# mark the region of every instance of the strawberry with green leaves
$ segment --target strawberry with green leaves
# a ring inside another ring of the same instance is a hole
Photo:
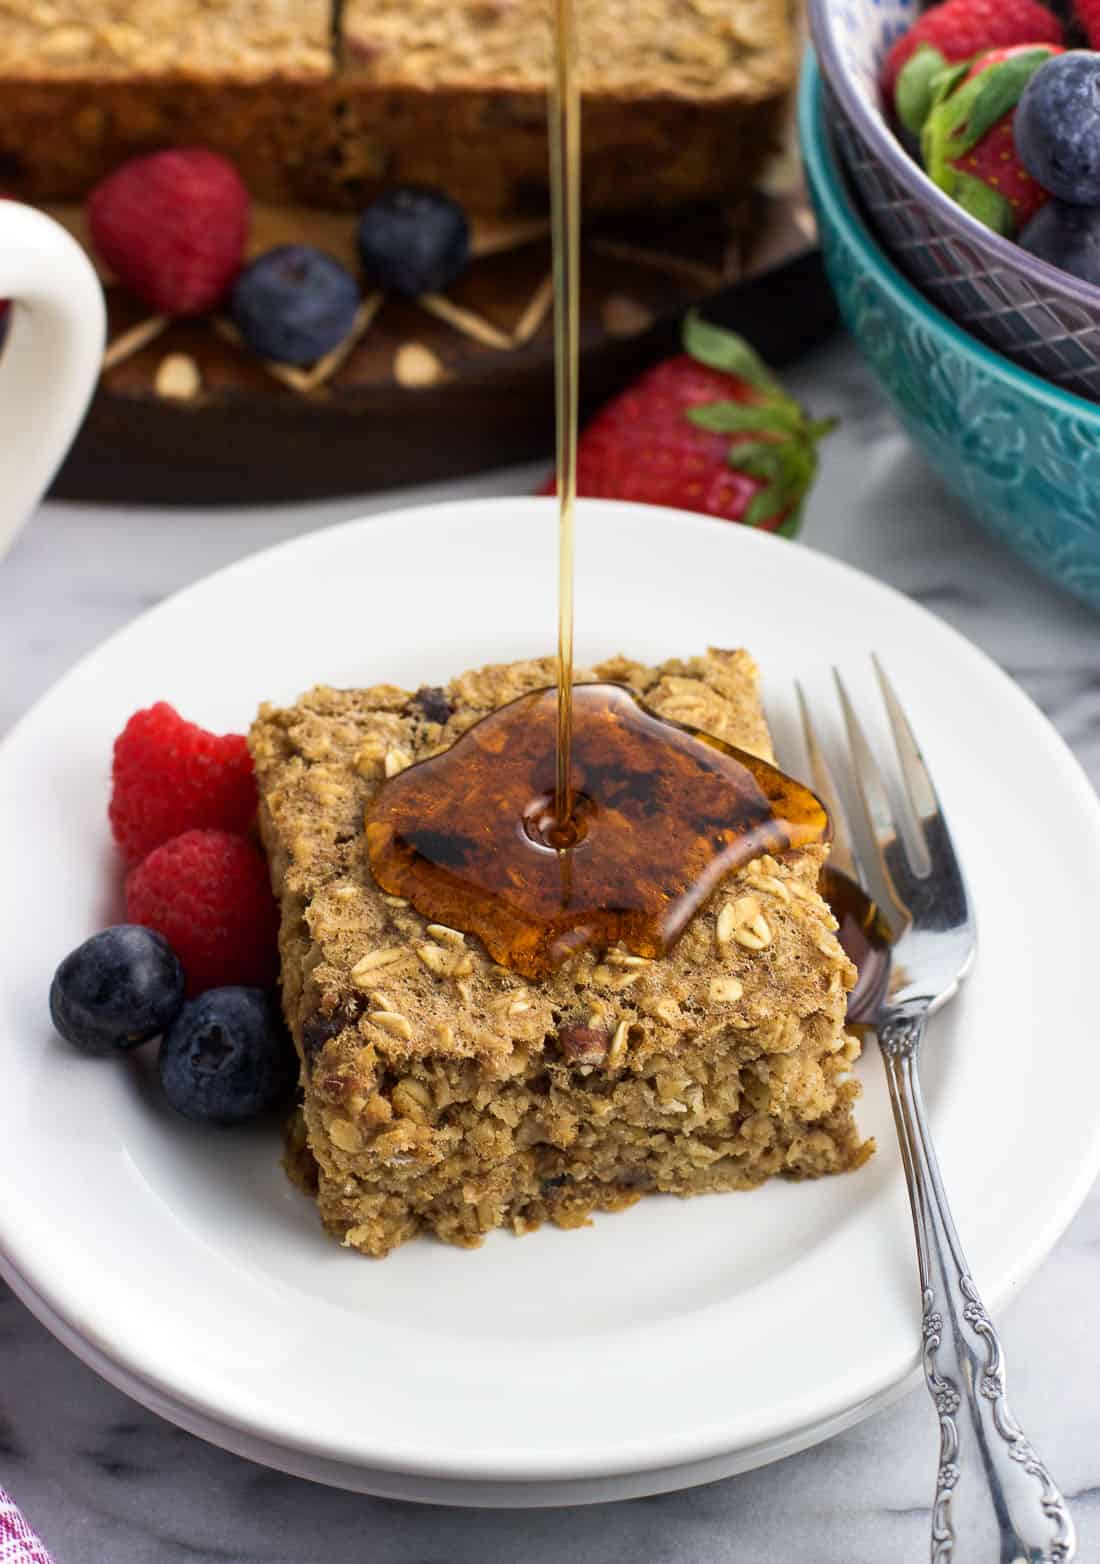
[[[793,536],[799,526],[803,501],[816,473],[818,440],[833,427],[835,419],[812,420],[783,389],[752,348],[743,339],[692,314],[684,322],[684,353],[660,363],[603,408],[582,432],[578,448],[578,493],[583,496],[628,500],[701,512],[730,521]],[[552,477],[541,492],[555,492]]]
[[[970,214],[996,232],[1011,237],[1021,230],[1050,197],[1025,169],[1016,148],[1013,130],[1015,109],[1032,75],[1052,56],[1063,52],[1060,47],[1020,45],[986,52],[972,62],[944,70],[932,82],[932,100],[921,133],[922,160],[930,177]]]
[[[880,81],[886,106],[914,136],[920,133],[931,100],[931,82],[948,65],[969,61],[985,51],[1021,45],[1062,45],[1063,33],[1060,21],[1041,0],[942,0],[926,8],[890,49],[883,64]]]

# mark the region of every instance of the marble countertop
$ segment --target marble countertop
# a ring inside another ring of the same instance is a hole
[[[0,1477],[61,1564],[183,1564],[187,1561],[284,1561],[288,1564],[577,1564],[750,1564],[773,1559],[802,1564],[894,1564],[928,1557],[928,1508],[936,1451],[935,1420],[922,1390],[824,1445],[757,1472],[680,1494],[585,1509],[501,1512],[432,1509],[337,1492],[268,1471],[182,1433],[110,1388],[64,1350],[0,1284]],[[843,428],[828,441],[803,543],[860,565],[930,607],[991,654],[1038,702],[1100,785],[1100,621],[1032,577],[973,526],[912,452],[851,349],[839,340],[802,364],[789,383],[816,411],[840,413]],[[151,511],[46,503],[0,566],[0,735],[83,653],[154,602],[217,567],[291,535],[375,510],[448,496],[530,491],[537,472],[530,468],[394,495],[261,510]],[[1100,1186],[1057,1247],[1003,1318],[1014,1407],[1074,1504],[1084,1558],[1100,1557]]]

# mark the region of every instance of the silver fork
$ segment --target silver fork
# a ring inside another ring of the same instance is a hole
[[[922,1358],[927,1385],[940,1419],[940,1456],[932,1514],[931,1557],[933,1564],[1064,1564],[1076,1557],[1075,1529],[1063,1496],[1008,1408],[1003,1347],[973,1281],[952,1219],[928,1125],[916,1066],[928,1017],[954,996],[973,962],[976,946],[974,918],[964,879],[933,783],[897,696],[876,658],[875,669],[892,731],[916,843],[923,846],[927,862],[914,861],[899,830],[882,773],[839,674],[834,673],[848,738],[849,760],[887,896],[893,975],[862,1019],[877,1033],[910,1197],[923,1299]],[[833,864],[854,877],[870,903],[869,882],[800,686],[796,686],[814,788],[833,816]]]

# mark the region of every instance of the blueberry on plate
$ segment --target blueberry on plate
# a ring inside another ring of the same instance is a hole
[[[462,208],[440,192],[416,187],[402,187],[382,196],[362,213],[358,227],[358,245],[362,263],[371,280],[384,289],[411,297],[445,290],[463,271],[469,255],[469,226]]]
[[[49,1003],[53,1025],[64,1039],[85,1054],[99,1055],[134,1047],[166,1031],[179,1013],[184,997],[184,971],[178,958],[164,937],[149,928],[126,923],[98,932],[68,954],[58,967],[50,986]]]
[[[1100,287],[1100,209],[1052,200],[1044,205],[1020,233],[1018,242],[1024,249],[1064,271]]]
[[[161,1083],[172,1107],[188,1118],[214,1124],[235,1125],[258,1117],[288,1095],[297,1071],[293,1049],[274,1001],[264,989],[236,986],[211,989],[185,1004],[161,1045],[159,1061]]]
[[[1037,69],[1028,83],[1015,110],[1013,131],[1017,152],[1028,173],[1048,192],[1063,201],[1086,206],[1100,204],[1100,52],[1076,50],[1053,56]]]
[[[353,275],[330,255],[312,246],[296,244],[277,247],[257,257],[241,273],[233,287],[230,302],[230,315],[247,344],[262,357],[293,365],[311,364],[336,347],[351,331],[359,303],[359,289]]]

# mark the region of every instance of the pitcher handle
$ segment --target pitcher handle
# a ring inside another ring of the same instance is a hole
[[[6,340],[0,350],[0,552],[2,556],[43,495],[74,438],[97,383],[107,327],[102,289],[86,253],[63,227],[37,210],[0,200],[0,299],[11,300]]]

